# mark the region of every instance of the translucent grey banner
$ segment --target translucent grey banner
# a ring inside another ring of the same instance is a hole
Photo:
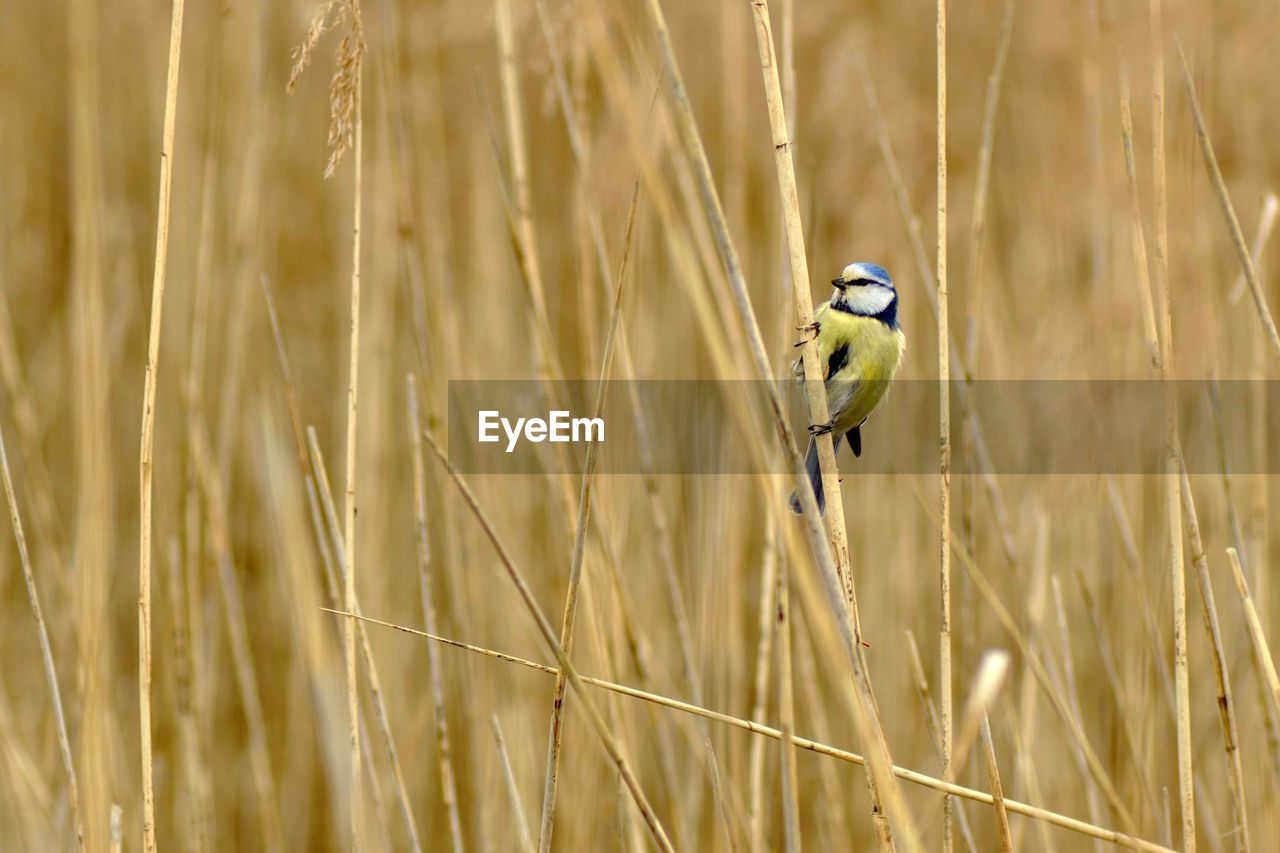
[[[589,443],[596,442],[598,473],[677,475],[787,473],[776,440],[764,382],[745,381],[621,380],[605,382],[603,418],[592,420],[598,383],[592,379],[551,384],[536,380],[449,381],[448,452],[453,465],[467,474],[538,474],[582,471]],[[1189,473],[1280,474],[1280,380],[1178,380],[1165,385],[1155,380],[984,380],[951,384],[953,474],[1156,474],[1164,472],[1163,422],[1166,395],[1176,409],[1186,465]],[[899,380],[861,430],[862,456],[855,460],[844,445],[838,452],[842,474],[924,474],[938,471],[939,383],[929,380]],[[775,383],[799,443],[807,441],[808,418],[800,386],[792,380]]]

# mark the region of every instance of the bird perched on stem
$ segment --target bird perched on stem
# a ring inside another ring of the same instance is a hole
[[[861,455],[861,427],[884,397],[898,369],[905,346],[905,337],[898,324],[898,297],[890,276],[883,267],[868,263],[851,263],[831,282],[835,289],[831,298],[816,309],[812,326],[804,329],[815,333],[831,419],[830,423],[811,426],[805,467],[821,513],[826,507],[816,442],[817,435],[831,432],[834,450],[838,450],[841,440],[846,438],[855,457]],[[788,503],[792,513],[801,514],[799,497],[793,490]],[[803,379],[803,365],[796,360],[792,371]]]

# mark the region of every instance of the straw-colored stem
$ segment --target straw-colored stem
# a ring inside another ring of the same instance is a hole
[[[940,764],[943,756],[939,721],[936,705],[933,699],[916,639],[912,631],[906,631],[905,635],[910,655],[914,687],[923,709],[932,744]],[[964,807],[959,807],[954,811],[961,835],[971,853],[976,853],[977,848]]]
[[[674,847],[622,752],[619,743],[609,729],[594,702],[585,690],[585,684],[558,639],[554,629],[534,597],[523,573],[515,563],[469,486],[453,466],[430,433],[425,433],[428,444],[437,458],[448,472],[497,554],[505,572],[515,587],[526,609],[533,618],[540,633],[554,655],[581,703],[584,715],[622,778],[634,802],[644,819],[651,838],[661,851],[673,851]]]
[[[1184,83],[1195,123],[1198,142],[1217,198],[1228,226],[1233,245],[1252,296],[1265,335],[1275,356],[1280,360],[1280,336],[1266,299],[1265,292],[1258,278],[1255,263],[1247,245],[1208,134],[1206,124],[1185,55],[1179,47]]]
[[[1186,853],[1194,853],[1196,845],[1196,825],[1187,638],[1185,573],[1178,457],[1178,430],[1177,415],[1168,381],[1173,375],[1173,353],[1170,287],[1168,272],[1169,254],[1165,132],[1164,32],[1162,18],[1162,0],[1150,0],[1150,34],[1153,63],[1152,130],[1156,241],[1155,266],[1155,290],[1158,295],[1157,318],[1160,331],[1160,376],[1163,381],[1164,412],[1165,510],[1168,532],[1173,637],[1177,759],[1183,845]]]
[[[412,451],[416,537],[418,552],[418,572],[424,622],[427,632],[436,632],[436,612],[434,598],[430,546],[426,513],[426,488],[425,469],[420,437],[422,428],[419,413],[418,395],[414,379],[411,373],[407,378],[408,418]],[[454,853],[464,852],[456,782],[452,762],[440,657],[437,650],[429,648],[430,685],[436,741],[436,755],[444,802],[449,819],[450,835]],[[522,818],[521,829],[527,833],[527,827]],[[496,732],[497,721],[495,716],[494,723]]]
[[[785,850],[789,853],[799,853],[802,847],[798,800],[798,777],[794,744],[795,720],[792,648],[792,627],[789,594],[789,565],[782,561],[776,574],[774,600],[779,659],[777,682],[781,743],[779,770],[780,774]]]
[[[1191,550],[1191,558],[1200,591],[1205,628],[1210,640],[1217,688],[1217,701],[1224,745],[1228,786],[1231,796],[1235,825],[1232,830],[1238,851],[1245,853],[1251,849],[1245,790],[1235,703],[1230,682],[1230,674],[1212,584],[1190,483],[1183,463],[1180,481],[1183,507]]]
[[[572,654],[577,601],[582,575],[587,528],[590,519],[592,482],[598,460],[598,442],[588,443],[578,502],[576,526],[560,638],[560,643],[566,655]],[[549,853],[553,835],[566,687],[565,679],[558,675],[554,690],[539,837],[539,851]],[[622,286],[625,280],[640,186],[637,180],[633,191],[621,265],[615,284],[610,324],[600,371],[592,417],[602,421],[606,395],[606,383],[611,374],[621,310]]]
[[[939,393],[939,526],[941,539],[939,554],[939,687],[943,777],[953,780],[953,716],[951,606],[951,499],[950,344],[947,267],[947,189],[946,122],[947,99],[946,78],[946,1],[937,0],[936,45],[936,183],[937,200],[936,239],[937,332]],[[943,851],[949,853],[953,850],[953,805],[950,797],[945,797],[943,816]]]
[[[363,73],[360,0],[351,0],[350,12],[356,53],[352,110],[354,115],[352,262],[350,285],[349,348],[346,419],[343,560],[343,600],[348,611],[356,611],[356,536],[357,424],[360,358],[361,256],[363,164],[362,80]],[[347,696],[350,796],[350,838],[352,850],[359,851],[363,844],[364,805],[361,760],[360,716],[355,624],[349,620],[343,625],[344,654]]]
[[[379,672],[364,625],[357,623],[357,638],[366,673],[371,701],[391,766],[399,805],[411,849],[419,851],[421,846],[406,781],[387,710]],[[334,553],[340,566],[347,566],[346,549],[339,530],[339,521],[325,463],[313,428],[307,428],[312,474],[316,483]],[[369,791],[376,805],[380,796],[371,758],[366,757],[365,762],[371,780],[375,783]],[[336,603],[339,599],[337,580],[327,575],[329,599]],[[359,730],[362,743],[370,740],[363,719]],[[356,613],[360,612],[358,595],[355,601]]]
[[[574,670],[572,674],[573,681],[704,718],[772,739],[781,740],[781,731],[758,722],[737,717],[624,685],[579,674]],[[1005,799],[1006,810],[1074,832],[1131,849],[1161,853],[1174,853],[1168,847],[1011,799]],[[556,668],[512,655],[362,615],[330,611],[436,642],[552,675],[558,673]],[[993,795],[906,768],[892,766],[893,775],[912,784],[988,805],[994,805]],[[868,761],[864,756],[804,737],[793,736],[793,744],[797,748],[861,766]]]
[[[512,811],[512,819],[516,825],[523,849],[529,853],[534,853],[537,849],[530,830],[510,760],[499,718],[496,713],[491,715],[490,720],[508,797]]]
[[[769,524],[762,568],[760,575],[759,600],[752,711],[752,719],[763,719],[767,710],[770,679],[770,663],[775,642],[777,621],[774,617],[775,612],[776,580],[780,560],[776,524]],[[765,849],[765,795],[764,776],[765,754],[763,742],[757,739],[752,742],[748,761],[749,797],[749,836],[752,853],[762,853]]]
[[[30,606],[38,635],[42,663],[50,695],[60,754],[67,779],[67,789],[73,829],[76,835],[77,848],[83,851],[86,847],[84,824],[80,806],[80,796],[63,707],[60,688],[47,627],[44,619],[13,484],[2,431],[0,431],[0,473],[3,477],[3,487],[9,511]]]
[[[152,640],[151,617],[153,466],[157,377],[164,292],[166,282],[172,173],[180,65],[184,0],[173,0],[171,21],[160,161],[155,254],[141,424],[140,455],[139,572],[138,622],[139,626],[139,694],[143,811],[143,848],[146,853],[156,853],[152,725]]]
[[[219,587],[224,608],[233,666],[248,731],[250,772],[257,800],[264,848],[271,851],[284,850],[284,840],[278,812],[278,798],[272,774],[264,713],[252,650],[248,634],[248,622],[233,560],[225,499],[206,426],[202,421],[190,424],[190,439],[193,461],[203,494],[211,544],[218,573]]]
[[[849,558],[842,499],[832,437],[829,433],[815,436],[828,511],[830,542],[840,599],[831,603],[848,623],[857,701],[855,723],[873,745],[874,759],[867,778],[872,808],[872,819],[882,851],[894,849],[892,827],[895,823],[907,849],[914,850],[918,845],[915,828],[891,774],[887,772],[892,759],[879,717],[863,653],[856,595]],[[825,370],[820,363],[813,314],[808,267],[790,139],[767,0],[754,0],[752,7],[784,220],[790,272],[799,325],[804,334],[801,356],[810,422],[816,426],[831,422],[823,380]],[[799,475],[797,493],[806,509],[815,499],[808,478]],[[754,346],[764,350],[759,330],[752,317],[749,327]],[[745,300],[746,313],[750,313],[750,302]],[[682,113],[688,106],[682,102]]]
[[[1014,849],[1003,791],[988,715],[984,713],[981,722],[981,738],[992,796],[998,836],[1000,841],[1002,853],[1013,853]]]
[[[1262,624],[1236,549],[1228,547],[1227,552],[1237,590],[1242,602],[1254,655],[1254,662],[1259,674],[1259,681],[1265,685],[1276,704],[1280,706],[1280,681]]]

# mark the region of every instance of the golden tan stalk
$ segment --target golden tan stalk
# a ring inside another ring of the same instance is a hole
[[[1235,702],[1231,688],[1229,665],[1223,643],[1222,634],[1193,495],[1182,458],[1180,483],[1183,507],[1191,549],[1191,558],[1200,591],[1205,628],[1210,640],[1217,686],[1217,702],[1223,738],[1228,786],[1231,795],[1234,823],[1232,830],[1238,851],[1245,853],[1251,849],[1249,826]]]
[[[423,610],[424,624],[428,632],[436,632],[436,612],[434,600],[431,558],[426,511],[426,484],[424,463],[420,437],[422,428],[419,413],[418,395],[414,378],[411,373],[407,378],[408,420],[411,441],[414,484],[414,496],[419,584]],[[444,801],[449,818],[450,834],[454,853],[461,853],[464,849],[455,776],[452,761],[440,660],[438,652],[428,649],[437,761]],[[522,831],[528,831],[522,817],[521,822]],[[497,720],[495,716],[494,725],[497,734]]]
[[[941,538],[939,556],[939,687],[943,777],[954,780],[952,640],[951,631],[951,506],[950,343],[947,268],[947,155],[946,0],[937,0],[936,41],[936,204],[936,263],[939,406],[939,527]],[[944,801],[943,824],[943,852],[950,853],[953,849],[953,805],[949,796]]]
[[[349,73],[352,79],[351,108],[354,115],[352,261],[350,285],[349,352],[346,421],[344,523],[343,550],[345,568],[343,597],[347,611],[356,611],[356,537],[357,423],[360,358],[361,255],[363,167],[363,122],[362,117],[363,39],[360,0],[350,0],[351,48],[340,52],[355,66]],[[344,650],[347,684],[347,705],[350,760],[350,830],[351,846],[354,851],[362,850],[364,826],[359,697],[356,646],[356,625],[349,620],[344,625]],[[344,148],[342,139],[334,140],[334,130],[331,124],[331,145],[334,149],[326,172],[331,174]]]
[[[908,850],[916,850],[919,843],[912,820],[889,769],[892,763],[863,654],[856,594],[849,561],[844,513],[831,434],[815,434],[828,509],[833,578],[823,580],[838,584],[839,596],[832,595],[831,604],[843,628],[851,635],[845,640],[855,675],[855,725],[872,746],[868,780],[873,822],[882,851],[893,849],[894,822]],[[767,0],[757,0],[752,7],[781,199],[790,270],[799,326],[806,332],[801,354],[810,420],[816,426],[831,422],[818,354],[806,254],[791,146]],[[763,342],[744,290],[740,295],[732,272],[737,265],[723,223],[723,215],[710,176],[691,110],[680,92],[683,88],[657,0],[649,3],[658,27],[664,58],[677,89],[677,100],[685,129],[686,142],[701,157],[696,163],[705,202],[718,232],[722,232],[722,254],[732,262],[727,264],[762,377],[769,377],[767,360],[763,358]],[[811,485],[801,471],[798,451],[791,462],[798,479],[797,491],[812,531],[816,524],[816,499]],[[775,392],[773,403],[785,449],[791,454],[793,447]]]
[[[1178,420],[1168,382],[1173,375],[1173,353],[1170,287],[1168,273],[1168,214],[1165,135],[1164,32],[1162,18],[1162,0],[1150,0],[1150,34],[1153,59],[1152,128],[1156,240],[1155,281],[1158,298],[1157,318],[1160,331],[1160,377],[1163,382],[1164,412],[1165,511],[1168,530],[1171,587],[1179,799],[1182,822],[1183,845],[1186,853],[1194,853],[1196,845],[1196,823],[1187,641],[1185,573],[1178,457]]]
[[[1247,245],[1209,137],[1204,116],[1197,95],[1185,54],[1179,46],[1184,83],[1195,123],[1198,142],[1213,186],[1228,226],[1233,245],[1256,307],[1260,323],[1275,356],[1280,360],[1280,335],[1267,302],[1264,289],[1258,278],[1255,263]]]
[[[768,703],[770,679],[770,663],[776,637],[775,603],[777,574],[780,560],[776,524],[769,523],[760,576],[759,599],[757,625],[758,637],[755,655],[752,718],[761,720],[765,715]],[[763,741],[754,740],[751,745],[748,767],[749,791],[749,839],[753,853],[760,853],[766,849],[764,836],[765,818],[765,800],[764,771],[765,755]]]
[[[779,741],[782,737],[781,731],[758,722],[744,719],[624,685],[579,674],[574,669],[570,681],[600,688],[619,694],[708,719]],[[1174,853],[1168,847],[1014,800],[1005,799],[1006,810],[1074,832],[1131,849],[1161,853]],[[558,672],[556,668],[512,655],[370,617],[321,608],[327,611],[391,629],[552,675]],[[988,805],[994,805],[993,795],[895,765],[891,771],[899,778],[916,785]],[[792,743],[798,748],[857,765],[865,765],[867,759],[861,755],[796,735]]]
[[[152,679],[151,616],[153,459],[158,360],[167,265],[171,190],[184,6],[184,0],[173,0],[160,160],[156,236],[147,357],[145,372],[140,441],[139,584],[138,613],[139,635],[139,688],[143,813],[143,849],[148,853],[156,851],[152,740],[151,683]]]
[[[572,553],[560,638],[560,643],[566,655],[572,654],[578,593],[581,584],[587,528],[590,519],[592,480],[598,460],[599,443],[591,442],[587,447],[578,503],[574,545]],[[557,676],[554,690],[539,837],[539,851],[549,853],[553,834],[566,687],[565,678]],[[621,310],[621,303],[634,226],[640,186],[637,180],[633,190],[620,269],[615,284],[610,323],[601,365],[592,417],[602,421],[607,392],[607,382],[611,374]]]
[[[1268,710],[1271,714],[1280,703],[1280,681],[1262,624],[1236,549],[1228,548],[1227,553],[1236,587],[1241,600],[1249,632],[1253,654],[1253,663],[1260,683],[1264,685],[1272,704]]]
[[[792,619],[789,600],[789,566],[783,560],[778,567],[774,594],[776,627],[778,634],[779,662],[777,682],[781,739],[780,763],[779,761],[785,848],[788,853],[799,853],[802,846],[797,795],[798,779],[794,744],[795,714],[792,649]]]
[[[651,838],[661,851],[673,851],[674,847],[622,752],[617,740],[610,731],[591,697],[585,692],[584,683],[559,641],[550,623],[538,604],[520,569],[516,565],[469,487],[430,434],[426,432],[425,437],[433,452],[448,472],[497,553],[499,559],[541,634],[582,703],[584,714],[623,780],[634,802],[644,819]]]
[[[491,714],[490,720],[508,797],[512,810],[512,819],[516,825],[523,849],[529,853],[534,853],[537,849],[531,834],[514,775],[498,715]]]
[[[80,796],[61,695],[49,634],[42,611],[13,484],[2,430],[0,430],[0,473],[3,477],[3,489],[8,506],[29,603],[37,631],[43,668],[49,690],[60,754],[67,779],[67,789],[72,825],[78,849],[82,851],[86,848],[84,823],[80,807]]]
[[[988,716],[984,712],[981,722],[981,737],[991,790],[998,834],[1002,853],[1013,853],[1014,849],[998,766]]]

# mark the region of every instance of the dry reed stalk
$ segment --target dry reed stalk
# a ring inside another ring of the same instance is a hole
[[[84,823],[80,805],[80,792],[69,740],[59,684],[48,631],[43,614],[15,493],[2,430],[0,430],[0,472],[3,476],[3,485],[30,606],[38,635],[42,663],[50,695],[60,754],[67,779],[67,790],[72,825],[78,850],[84,851],[86,847]]]
[[[424,622],[427,632],[436,632],[436,613],[433,589],[431,558],[426,511],[426,488],[425,469],[420,437],[422,428],[419,413],[418,395],[413,374],[406,377],[408,406],[408,421],[412,451],[416,537],[418,552],[418,575]],[[444,802],[449,817],[450,835],[454,853],[461,853],[464,849],[456,784],[452,762],[440,658],[437,650],[428,648],[437,762]],[[520,823],[523,833],[528,831],[522,815]],[[495,716],[494,720],[495,732],[500,737]]]
[[[1268,191],[1264,197],[1263,206],[1259,216],[1258,225],[1250,253],[1250,257],[1255,270],[1260,266],[1263,254],[1280,214],[1280,200],[1274,192]],[[1235,304],[1244,293],[1247,286],[1247,280],[1243,271],[1237,277],[1228,295],[1229,304]]]
[[[939,721],[936,705],[933,699],[916,639],[913,633],[908,630],[905,634],[911,661],[913,684],[923,709],[932,744],[940,764],[943,757]],[[967,813],[962,804],[958,804],[955,814],[961,835],[971,853],[976,853],[977,847],[967,817]]]
[[[250,769],[257,800],[265,850],[276,851],[284,850],[284,840],[278,810],[278,798],[271,767],[264,712],[248,632],[248,622],[233,560],[224,493],[213,457],[206,425],[202,422],[189,425],[193,460],[204,497],[210,540],[216,565],[232,655],[232,661],[248,731]]]
[[[430,433],[424,433],[427,442],[438,459],[448,472],[497,554],[506,574],[515,587],[544,640],[554,655],[582,703],[584,715],[621,776],[633,800],[643,817],[651,838],[661,851],[674,851],[668,836],[621,751],[618,741],[610,731],[591,697],[585,690],[585,683],[558,640],[553,628],[537,602],[521,571],[516,565],[470,487],[453,466]],[[362,618],[349,612],[345,615]]]
[[[766,529],[766,541],[760,578],[756,652],[755,656],[753,698],[751,719],[765,718],[768,703],[770,678],[770,664],[776,636],[776,624],[774,602],[776,591],[776,577],[780,560],[776,524],[771,522]],[[761,853],[766,849],[764,837],[765,827],[764,742],[756,738],[751,745],[748,763],[749,797],[749,839],[753,853]]]
[[[936,237],[937,245],[936,264],[939,407],[939,521],[940,539],[939,564],[939,667],[940,727],[943,759],[942,763],[943,777],[949,780],[957,778],[953,771],[953,678],[951,620],[951,508],[950,343],[947,268],[947,165],[946,138],[947,97],[946,78],[946,1],[937,0],[936,41],[936,184],[937,202]],[[950,853],[953,849],[953,805],[950,797],[945,797],[943,814],[943,852]]]
[[[356,624],[356,633],[366,673],[371,701],[391,766],[399,805],[411,848],[419,852],[421,847],[403,770],[391,725],[378,670],[369,640],[362,624]],[[349,567],[347,552],[339,530],[339,521],[325,463],[313,428],[307,427],[312,472],[316,482],[334,553],[340,566]],[[330,574],[326,579],[330,601],[335,604],[340,598],[336,579]],[[371,758],[366,757],[366,762],[373,785],[369,791],[374,798],[380,797]],[[370,741],[362,720],[359,733],[363,741]],[[355,613],[360,613],[359,600],[357,596]],[[345,637],[345,623],[351,620],[344,620],[344,641]]]
[[[566,655],[572,655],[577,602],[582,576],[587,530],[591,513],[592,481],[598,460],[598,443],[592,442],[587,447],[577,509],[575,531],[560,637],[560,644]],[[558,676],[555,684],[552,709],[539,836],[539,851],[550,852],[554,825],[560,753],[563,730],[563,713],[567,686],[563,677]],[[619,327],[623,289],[628,266],[640,186],[638,179],[633,189],[620,268],[615,283],[610,323],[601,365],[592,417],[602,419],[607,393],[607,382],[612,371],[617,333]]]
[[[798,779],[794,741],[795,719],[791,617],[789,599],[789,565],[784,559],[779,563],[774,590],[774,604],[779,655],[777,678],[781,746],[779,766],[785,847],[787,853],[799,853],[802,847],[798,800]]]
[[[799,326],[805,333],[801,354],[810,422],[818,426],[831,422],[824,384],[824,369],[820,362],[810,289],[810,282],[793,158],[767,0],[752,2],[759,55],[772,136],[775,164],[780,190],[789,269]],[[824,491],[827,496],[830,541],[845,608],[853,630],[856,657],[863,658],[857,599],[848,552],[847,534],[834,445],[830,432],[815,435]],[[872,810],[872,819],[882,851],[894,849],[891,820],[895,818],[909,824],[904,811],[892,816],[888,815],[882,796],[893,802],[890,811],[899,808],[895,791],[880,792],[880,784],[897,787],[887,773],[879,782],[872,771],[867,778]],[[866,707],[858,713],[867,715],[873,735],[882,741],[885,755],[889,754],[868,680],[864,696],[859,697]],[[797,488],[797,493],[813,492],[807,480]],[[904,841],[910,850],[919,842],[913,838]]]
[[[148,853],[156,852],[152,735],[151,682],[152,678],[151,617],[152,506],[154,435],[158,363],[168,250],[171,183],[181,51],[182,26],[185,0],[173,0],[170,34],[160,161],[155,254],[141,424],[140,452],[139,575],[138,621],[139,627],[139,692],[143,809],[143,849]]]
[[[1057,688],[1033,641],[1026,634],[1000,598],[991,582],[962,543],[953,538],[952,545],[967,575],[987,603],[992,613],[1012,639],[1025,663],[1050,700],[1054,709],[1072,737],[1080,746],[1091,774],[1107,798],[1108,802],[1129,835],[1136,835],[1136,829],[1132,816],[1071,708],[1069,703]],[[927,513],[929,505],[918,489],[915,493],[917,501]]]
[[[958,734],[953,744],[955,756],[951,768],[956,777],[962,776],[968,760],[970,752],[980,736],[982,721],[996,701],[1008,676],[1012,656],[1004,649],[988,649],[982,654],[973,678]]]
[[[496,713],[490,716],[491,726],[507,792],[512,811],[511,819],[515,822],[523,849],[529,853],[533,853],[538,849],[533,839],[519,793],[499,719]]]
[[[1152,156],[1156,236],[1155,281],[1158,296],[1157,319],[1160,332],[1160,377],[1162,381],[1165,472],[1165,509],[1170,557],[1169,572],[1171,587],[1179,799],[1182,822],[1183,845],[1186,853],[1194,853],[1196,842],[1193,755],[1189,690],[1185,573],[1178,454],[1178,422],[1169,382],[1173,374],[1173,352],[1170,286],[1168,271],[1168,213],[1165,130],[1164,32],[1162,18],[1162,0],[1150,0],[1150,35],[1153,58],[1152,129]]]
[[[930,265],[921,232],[921,221],[912,208],[909,194],[891,141],[888,135],[880,105],[865,58],[859,57],[863,91],[876,128],[878,147],[885,162],[899,211],[905,225],[928,308],[936,323],[938,302],[934,272]],[[995,475],[978,412],[967,404],[965,383],[957,383],[953,389],[967,420],[984,487],[991,505],[1005,557],[1011,569],[1018,567],[1019,558],[1010,517],[999,481]],[[951,347],[949,357],[951,374],[964,377],[965,373],[955,347]]]
[[[810,540],[829,601],[837,620],[855,682],[855,727],[872,747],[868,779],[873,801],[873,817],[882,845],[889,841],[889,825],[899,820],[907,849],[917,849],[916,831],[890,772],[892,764],[862,652],[855,597],[848,562],[844,522],[829,434],[816,436],[825,479],[836,486],[831,491],[831,548],[824,537],[813,491],[804,474],[801,459],[787,423],[776,387],[767,383],[769,401],[782,448],[795,475]],[[650,0],[648,7],[658,38],[663,64],[672,87],[681,135],[692,160],[698,191],[726,271],[740,319],[747,334],[758,378],[769,379],[771,373],[736,251],[734,247],[673,48],[659,0]],[[800,324],[812,332],[812,312],[794,172],[766,2],[753,3],[760,57],[793,272],[797,283],[794,289]],[[814,338],[807,338],[802,349],[807,384],[814,392],[807,394],[811,420],[817,425],[829,422]],[[878,793],[890,804],[876,807]]]
[[[1217,702],[1223,738],[1228,786],[1231,796],[1235,828],[1230,832],[1236,840],[1237,850],[1247,853],[1251,848],[1235,701],[1231,689],[1229,666],[1226,657],[1213,590],[1194,500],[1184,461],[1180,457],[1182,503],[1191,550],[1191,561],[1195,570],[1201,596],[1204,624],[1210,640],[1217,688]]]
[[[984,713],[981,722],[981,737],[992,796],[998,836],[1000,840],[1002,853],[1013,853],[1014,849],[998,766],[988,715]]]
[[[348,611],[356,612],[356,543],[357,413],[360,343],[361,249],[363,169],[363,128],[362,113],[363,41],[360,0],[350,0],[351,36],[354,40],[352,77],[351,108],[354,114],[354,158],[352,249],[349,331],[350,337],[346,421],[344,521],[343,552],[344,605]],[[348,733],[350,754],[351,846],[356,852],[363,848],[363,801],[361,769],[360,726],[355,624],[347,620],[344,624],[344,647],[347,682]],[[340,142],[327,170],[331,173],[336,158],[343,151]]]
[[[752,720],[744,719],[624,685],[579,674],[574,669],[572,679],[582,685],[591,685],[608,691],[724,724],[761,736],[777,740],[782,738],[781,731]],[[1014,800],[1005,799],[1006,810],[1086,836],[1110,842],[1126,848],[1157,853],[1174,853],[1170,848],[1123,833]],[[366,616],[321,609],[394,630],[551,675],[558,673],[556,668],[512,655],[441,636],[430,635],[420,630]],[[891,770],[897,777],[916,785],[988,805],[994,805],[993,795],[896,765]],[[859,754],[795,735],[792,742],[798,748],[856,765],[865,765],[867,759]]]
[[[1258,278],[1255,264],[1247,245],[1213,148],[1185,54],[1179,44],[1179,51],[1185,87],[1195,124],[1197,138],[1213,187],[1229,229],[1232,242],[1255,304],[1260,322],[1267,340],[1275,356],[1280,360],[1280,335],[1267,302],[1265,292]]]
[[[1253,660],[1259,683],[1263,684],[1276,704],[1280,706],[1280,682],[1261,620],[1240,561],[1238,551],[1234,548],[1228,548],[1227,553],[1236,587],[1240,597],[1248,628],[1253,654]]]
[[[1050,578],[1062,657],[1061,690],[1078,724],[1083,728],[1084,716],[1080,703],[1071,639],[1059,577],[1055,573]],[[1089,774],[1087,763],[1078,745],[1072,743],[1072,754],[1079,768],[1084,785],[1087,806],[1091,820],[1097,822],[1101,820],[1101,812],[1096,784]],[[1053,660],[1051,656],[1045,656],[1051,667]]]
[[[1130,239],[1143,315],[1144,332],[1151,368],[1157,371],[1160,359],[1159,348],[1159,337],[1156,325],[1154,301],[1151,290],[1151,281],[1139,198],[1133,140],[1133,128],[1127,75],[1122,72],[1120,101],[1122,134],[1130,208]],[[1133,542],[1131,533],[1126,540],[1126,544]]]
[[[995,120],[999,103],[1004,72],[1011,44],[1015,8],[1012,2],[1007,2],[993,68],[988,77],[984,103],[981,140],[969,237],[966,278],[973,290],[972,305],[969,314],[971,323],[982,314],[982,297],[985,291],[982,264],[983,245],[986,225],[987,200],[994,147]],[[974,366],[970,359],[965,375],[971,380]]]

